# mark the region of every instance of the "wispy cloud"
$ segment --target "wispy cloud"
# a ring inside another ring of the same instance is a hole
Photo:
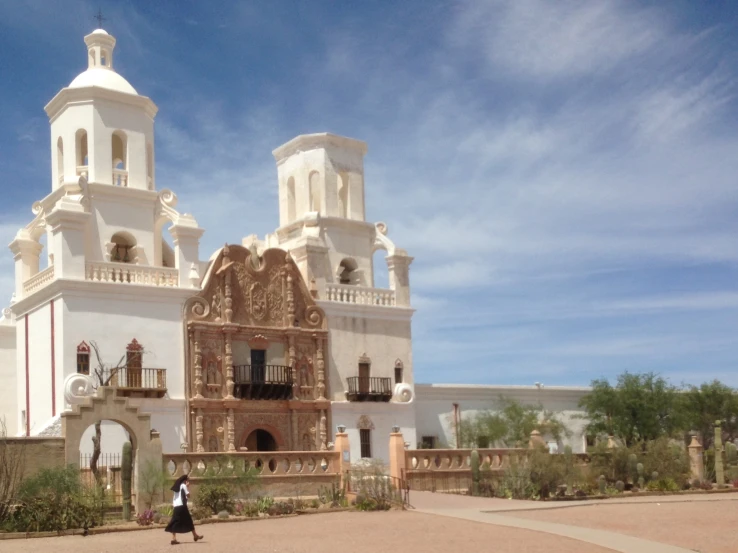
[[[417,313],[414,324],[416,381],[448,381],[446,367],[464,365],[452,375],[457,381],[513,383],[544,377],[551,383],[586,384],[593,376],[638,368],[683,374],[699,360],[723,375],[738,358],[730,329],[737,323],[738,157],[735,45],[720,20],[696,24],[676,6],[594,0],[590,2],[527,0],[463,0],[435,6],[409,0],[388,10],[365,5],[348,11],[288,10],[278,4],[224,4],[213,13],[192,8],[172,16],[164,7],[133,6],[113,12],[120,51],[115,63],[133,84],[157,102],[157,184],[179,194],[181,211],[192,212],[207,231],[202,241],[202,258],[224,242],[273,231],[277,224],[276,171],[270,150],[299,133],[331,131],[367,140],[366,195],[368,218],[388,222],[391,238],[415,257],[410,276]],[[10,29],[31,29],[33,40],[55,25],[54,44],[67,44],[64,56],[81,56],[79,34],[89,29],[70,15],[30,17],[41,5],[29,0],[16,9],[0,8]],[[23,143],[41,160],[49,155],[42,132],[35,141]],[[83,59],[55,57],[54,64],[77,70]],[[22,175],[22,169],[0,159],[5,174]],[[12,274],[8,254],[0,262]],[[25,129],[23,117],[10,128]],[[8,295],[7,278],[0,292]]]

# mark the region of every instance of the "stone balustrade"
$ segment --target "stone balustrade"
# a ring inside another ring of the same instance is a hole
[[[179,287],[178,269],[159,267],[155,267],[112,262],[86,262],[85,280],[104,282],[169,287]]]
[[[339,451],[299,451],[295,452],[276,451],[272,452],[200,453],[187,453],[165,454],[163,459],[165,471],[174,479],[184,474],[190,474],[193,479],[206,474],[216,476],[222,472],[223,464],[231,464],[238,471],[247,471],[253,468],[262,477],[284,477],[327,476],[334,477],[339,476]]]
[[[419,471],[471,472],[471,455],[472,449],[433,449],[431,450],[409,450],[405,451],[406,458],[405,463],[408,472]],[[516,455],[525,455],[529,450],[522,448],[501,448],[499,449],[478,449],[480,457],[480,465],[487,465],[491,471],[502,470],[509,464],[510,457]]]
[[[331,301],[361,305],[392,306],[396,306],[396,298],[394,290],[363,287],[350,285],[332,284],[326,284],[326,300]]]
[[[113,181],[113,185],[115,186],[128,187],[128,170],[113,169],[112,173]]]
[[[23,290],[25,295],[33,293],[49,284],[54,278],[54,266],[52,265],[47,268],[39,272],[25,281],[23,285]]]

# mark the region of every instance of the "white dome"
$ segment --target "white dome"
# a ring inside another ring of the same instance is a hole
[[[105,30],[98,28],[91,33],[94,34],[100,34],[107,35],[110,34],[105,31]]]
[[[79,88],[95,86],[126,93],[137,95],[137,91],[133,87],[126,79],[111,69],[105,68],[89,68],[80,74],[70,83],[69,88]]]

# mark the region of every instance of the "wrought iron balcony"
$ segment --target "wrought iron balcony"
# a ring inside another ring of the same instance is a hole
[[[166,369],[158,368],[145,368],[124,367],[116,369],[108,369],[102,372],[103,381],[105,385],[117,388],[117,395],[128,397],[162,397],[167,393],[166,374]]]
[[[255,364],[253,365],[234,365],[234,395],[239,398],[253,400],[284,400],[292,398],[293,380],[293,371],[291,366]]]
[[[389,402],[393,394],[392,385],[392,379],[383,377],[347,377],[348,389],[348,401],[360,401]]]

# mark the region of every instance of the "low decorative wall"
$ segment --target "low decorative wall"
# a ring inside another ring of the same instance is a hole
[[[425,450],[405,450],[405,462],[404,479],[409,489],[419,491],[457,492],[468,488],[471,484],[471,455],[472,449],[429,449]],[[478,449],[480,460],[480,467],[484,467],[488,474],[501,474],[509,464],[511,457],[518,455],[526,455],[531,450],[522,448],[511,448],[499,449]]]
[[[292,497],[317,495],[320,487],[329,487],[333,484],[339,485],[341,477],[339,458],[340,451],[308,451],[286,452],[271,452],[217,453],[180,453],[163,455],[163,465],[172,482],[183,474],[189,474],[195,499],[197,487],[207,479],[202,476],[207,472],[216,476],[222,472],[222,463],[232,464],[236,471],[244,471],[254,468],[259,477],[259,488],[255,492],[267,493],[274,497]]]
[[[18,451],[24,456],[24,463],[23,478],[26,479],[36,474],[41,470],[56,467],[60,467],[65,465],[65,438],[57,437],[7,437],[5,438],[0,438],[0,447],[8,449],[8,453]]]

